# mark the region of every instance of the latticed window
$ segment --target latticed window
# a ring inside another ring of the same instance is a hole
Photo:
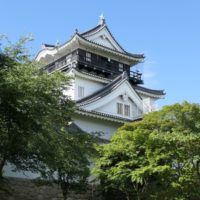
[[[130,105],[126,105],[125,103],[124,108],[124,115],[126,116],[130,116]]]
[[[121,103],[117,103],[117,114],[123,115],[123,104]]]
[[[91,62],[91,53],[87,52],[86,53],[86,60],[87,62]]]
[[[84,97],[84,87],[80,86],[78,86],[78,98],[80,98]]]

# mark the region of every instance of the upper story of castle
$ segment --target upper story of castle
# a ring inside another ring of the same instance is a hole
[[[142,74],[138,71],[131,71],[131,67],[135,65],[144,61],[144,54],[136,54],[130,53],[123,49],[121,45],[119,44],[110,31],[106,23],[105,18],[101,15],[97,26],[83,33],[80,33],[76,30],[74,34],[68,41],[63,44],[59,45],[54,45],[44,44],[42,49],[36,57],[36,61],[41,61],[45,63],[45,69],[50,73],[56,70],[67,71],[71,68],[76,68],[79,72],[83,71],[103,78],[109,79],[113,79],[125,71],[127,72],[130,81],[135,85],[143,83]]]
[[[130,53],[123,49],[121,45],[119,44],[110,31],[103,16],[101,16],[97,26],[83,33],[76,31],[72,37],[66,43],[59,45],[54,45],[44,44],[42,49],[36,57],[36,60],[44,63],[44,68],[48,73],[52,73],[58,70],[64,72],[73,77],[73,79],[68,90],[63,92],[76,102],[78,106],[76,112],[81,115],[87,115],[98,118],[106,118],[107,120],[120,122],[132,121],[141,117],[145,113],[155,110],[154,102],[159,99],[165,96],[164,90],[154,90],[140,86],[143,84],[142,75],[139,71],[130,71],[139,63],[144,62],[144,54],[138,54]]]

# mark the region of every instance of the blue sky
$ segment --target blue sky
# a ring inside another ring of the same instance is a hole
[[[1,11],[0,12],[0,33],[6,34],[12,41],[16,41],[20,36],[32,33],[34,40],[31,44],[31,52],[34,56],[40,49],[42,43],[50,43],[55,44],[57,40],[61,43],[66,41],[74,32],[76,28],[81,32],[85,31],[97,25],[99,16],[103,13],[106,19],[107,25],[120,44],[128,51],[134,53],[144,53],[146,57],[145,62],[137,67],[140,71],[144,72],[143,77],[145,81],[145,86],[156,89],[165,89],[166,93],[166,99],[158,101],[160,106],[181,102],[185,100],[192,102],[200,103],[200,66],[199,62],[200,54],[200,0],[167,0],[163,1],[159,0],[103,0],[99,1],[89,0],[70,0],[33,0],[19,0],[15,1],[11,0],[0,0]]]

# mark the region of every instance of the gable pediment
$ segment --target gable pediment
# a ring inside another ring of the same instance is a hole
[[[140,112],[141,115],[143,108],[143,104],[141,99],[135,91],[127,80],[126,80],[123,82],[111,92],[104,96],[100,98],[98,98],[94,101],[88,104],[80,106],[82,108],[87,110],[91,110],[104,113],[115,115],[117,116],[116,109],[116,107],[117,103],[121,103],[125,105],[130,105],[131,110],[135,112],[136,115],[136,110]],[[131,118],[135,117],[134,114],[131,114]]]
[[[119,45],[110,32],[106,25],[99,27],[97,30],[87,34],[83,34],[82,36],[86,39],[93,42],[104,46],[114,50],[117,51],[124,53],[125,52],[121,46]]]

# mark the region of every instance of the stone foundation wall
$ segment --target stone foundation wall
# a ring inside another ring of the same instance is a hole
[[[48,185],[38,186],[33,180],[17,178],[5,178],[4,182],[0,185],[0,200],[63,200],[62,192],[61,191],[58,185]],[[90,186],[87,191],[87,192],[82,193],[74,192],[70,192],[70,194],[68,200],[102,200],[101,196],[100,195],[100,190],[98,190],[96,186],[94,190],[94,187]]]

